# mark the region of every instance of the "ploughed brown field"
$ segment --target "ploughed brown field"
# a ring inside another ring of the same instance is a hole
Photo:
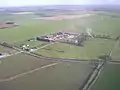
[[[42,20],[65,20],[77,18],[86,17],[93,15],[94,14],[85,14],[81,15],[60,15],[56,16],[46,17],[35,18],[35,19]]]
[[[17,26],[14,22],[0,22],[0,29],[9,28]]]

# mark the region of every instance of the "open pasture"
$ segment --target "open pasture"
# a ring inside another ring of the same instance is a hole
[[[18,52],[16,50],[6,47],[0,45],[0,52],[3,53],[10,53],[8,54],[13,53]]]
[[[89,63],[85,64],[87,63],[60,62],[56,62],[47,60],[43,60],[30,56],[23,54],[16,54],[18,55],[11,56],[0,60],[1,61],[0,66],[0,90],[77,90],[83,85],[84,81],[88,78],[89,74],[93,71],[93,66]],[[12,44],[16,44],[16,42],[19,47],[22,44],[29,44],[32,46],[37,46],[43,43],[39,42],[22,42],[22,41],[39,36],[49,34],[60,31],[72,32],[79,33],[83,32],[86,33],[87,29],[91,29],[91,33],[96,34],[106,35],[110,35],[113,38],[117,38],[115,37],[120,36],[120,18],[114,18],[104,15],[96,15],[85,17],[69,20],[56,20],[52,21],[46,20],[36,20],[33,18],[40,18],[37,16],[32,14],[28,14],[24,15],[23,14],[19,15],[13,14],[15,15],[7,15],[9,14],[0,16],[0,20],[2,21],[12,20],[16,22],[20,26],[13,28],[0,29],[0,41],[2,42],[4,41]],[[34,52],[36,53],[45,56],[49,57],[66,58],[87,59],[93,59],[97,58],[102,55],[109,54],[112,49],[112,59],[117,60],[115,59],[120,60],[119,56],[120,54],[120,43],[114,40],[100,39],[98,39],[94,38],[96,39],[91,39],[84,42],[84,46],[82,47],[67,44],[61,43],[57,43],[51,44],[45,47],[40,49]],[[118,90],[120,89],[119,85],[120,81],[119,78],[120,74],[119,70],[120,66],[119,64],[107,64],[101,73],[99,78],[91,88],[91,90]],[[7,50],[0,46],[0,52],[4,52],[4,50],[6,51]]]
[[[13,44],[16,45],[16,46],[21,48],[23,45],[29,45],[29,48],[37,47],[35,48],[40,47],[41,47],[49,43],[47,42],[39,41],[35,40],[31,41],[26,40],[21,42],[15,43]]]
[[[34,38],[33,37],[42,35],[47,34],[53,33],[55,32],[67,30],[68,31],[77,31],[79,32],[81,28],[77,28],[76,30],[76,25],[74,30],[74,26],[76,23],[82,26],[82,22],[81,24],[82,21],[90,23],[94,20],[91,19],[94,18],[93,16],[83,17],[77,19],[69,20],[55,21],[35,20],[31,18],[36,17],[38,17],[34,15],[34,17],[32,14],[32,16],[28,14],[29,15],[8,15],[6,16],[6,20],[12,20],[16,22],[18,25],[19,23],[19,26],[14,28],[10,28],[2,29],[0,31],[0,40],[2,41],[6,41],[11,43],[15,43],[26,40],[30,38]],[[72,24],[73,28],[68,28],[71,27]],[[79,20],[79,22],[76,21]]]
[[[115,45],[112,52],[112,60],[115,61],[113,60],[117,61],[120,61],[120,41],[116,41]]]
[[[7,90],[79,90],[79,89],[84,83],[84,82],[92,71],[94,67],[88,63],[71,63],[65,62],[67,63],[63,62],[65,63],[60,63],[56,65],[49,67],[43,68],[33,73],[29,74],[27,74],[22,77],[17,78],[17,79],[6,82],[1,82],[0,85],[0,89]]]
[[[120,77],[120,72],[119,67],[120,69],[120,64],[108,64],[101,73],[98,79],[95,83],[91,88],[90,90],[119,90],[120,88],[120,84],[119,86],[120,80],[119,75]]]
[[[37,51],[35,53],[45,56],[50,57],[65,58],[69,58],[84,59],[95,59],[99,57],[100,56],[109,54],[109,53],[115,42],[116,41],[111,40],[99,39],[91,39],[87,41],[85,41],[83,46],[78,46],[62,43],[58,43],[52,44]]]
[[[36,68],[39,67],[53,63],[52,61],[42,60],[28,55],[22,54],[18,54],[16,55],[4,58],[0,60],[2,63],[0,65],[0,81],[2,79],[6,79],[16,75],[19,74],[23,73]]]

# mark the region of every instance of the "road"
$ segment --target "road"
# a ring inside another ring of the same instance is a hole
[[[27,71],[23,73],[21,73],[11,77],[3,79],[0,79],[0,82],[5,82],[13,80],[23,76],[29,74],[33,73],[41,69],[47,68],[60,64],[58,63],[67,62],[82,62],[86,60],[82,60],[80,61],[77,59],[65,59],[57,58],[47,57],[39,55],[37,55],[31,52],[24,51],[16,47],[13,48],[17,50],[20,51],[9,55],[7,55],[4,57],[2,58],[6,58],[10,56],[16,55],[22,53],[24,53],[35,57],[47,60],[50,60],[57,61],[57,62],[50,64],[40,67],[37,68],[32,70]],[[38,49],[40,49],[44,48],[52,44],[53,44],[55,43],[50,43],[48,44],[43,46]],[[87,62],[88,62],[88,61],[87,60]],[[90,61],[89,60],[89,62],[90,62]],[[1,64],[2,64],[2,63],[1,62]]]
[[[100,63],[94,71],[87,83],[85,84],[84,88],[82,90],[90,90],[91,86],[96,82],[102,70],[103,70],[104,67],[104,64],[105,62]],[[113,45],[113,48],[111,48],[109,54],[110,57],[112,56],[113,51],[117,47],[117,44],[119,43],[119,40]],[[112,63],[112,64],[119,64],[116,62],[107,61],[107,63],[111,64]],[[119,63],[120,64],[120,63]]]

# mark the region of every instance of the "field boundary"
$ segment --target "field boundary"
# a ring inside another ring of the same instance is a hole
[[[96,81],[104,68],[105,64],[107,63],[111,63],[120,64],[120,63],[116,62],[118,61],[113,61],[113,62],[110,60],[104,60],[103,58],[102,63],[100,63],[94,71],[87,83],[85,85],[83,89],[81,90],[90,90],[90,89]],[[113,46],[113,48],[111,48],[109,53],[109,57],[111,57],[113,51],[116,47],[118,43],[118,40]]]
[[[32,70],[27,71],[23,73],[18,74],[14,76],[4,79],[0,79],[0,82],[7,82],[18,78],[26,75],[29,74],[33,73],[40,70],[41,69],[48,68],[59,64],[60,63],[62,62],[57,62],[59,63],[54,63],[42,66]]]

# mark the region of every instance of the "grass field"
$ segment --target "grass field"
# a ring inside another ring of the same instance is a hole
[[[31,45],[29,46],[30,48],[35,47],[40,47],[45,45],[49,43],[48,42],[36,41],[30,41],[26,40],[22,42],[14,43],[14,44],[19,47],[24,44],[25,45]]]
[[[5,53],[15,53],[17,51],[12,49],[11,49],[0,45],[0,52]]]
[[[58,65],[46,68],[44,68],[40,70],[30,74],[28,74],[22,77],[20,77],[12,81],[6,82],[4,82],[0,83],[0,87],[1,87],[0,89],[5,90],[78,90],[80,88],[84,81],[93,69],[93,67],[87,63],[67,63],[63,62],[65,63],[59,63]]]
[[[93,32],[93,33],[102,34],[109,34],[113,37],[114,37],[118,36],[120,32],[119,30],[120,26],[119,27],[120,20],[115,18],[112,18],[108,16],[101,15],[96,15],[88,17],[80,18],[72,20],[54,21],[50,21],[38,20],[30,19],[36,16],[32,15],[28,15],[28,17],[25,15],[13,15],[12,18],[13,18],[17,21],[16,22],[20,23],[20,26],[15,28],[3,29],[0,30],[0,40],[3,41],[7,41],[11,43],[18,43],[25,40],[33,37],[42,35],[47,34],[48,34],[62,30],[64,31],[64,30],[76,32],[86,32],[86,28],[91,28]],[[86,57],[86,51],[85,53],[81,52],[83,53],[80,52],[84,50],[79,51],[78,46],[77,48],[72,46],[70,47],[74,48],[69,50],[73,50],[73,52],[77,52],[74,54],[72,52],[69,56],[69,54],[59,55],[60,53],[57,55],[56,53],[56,56],[60,56],[65,57],[71,56],[71,58],[95,58],[100,53],[98,52],[100,49],[101,53],[102,53],[102,49],[103,50],[103,54],[107,45],[106,44],[104,48],[104,46],[101,47],[105,49],[103,49],[99,48],[99,45],[98,47],[99,50],[95,50],[93,54],[97,54],[95,55],[88,55],[92,53],[88,51]],[[93,48],[92,45],[94,46],[97,44],[93,43],[93,44],[91,43],[89,47],[87,48],[92,47],[91,48],[91,49],[87,49],[90,50]],[[76,54],[77,53],[80,53],[79,56]],[[21,16],[23,19],[20,20]],[[37,44],[39,43],[35,43],[35,45]],[[43,52],[41,53],[46,53],[44,52]],[[52,52],[54,53],[53,50]],[[101,18],[102,16],[102,20]],[[95,48],[97,49],[97,47]],[[48,50],[47,52],[49,52]],[[52,56],[51,54],[50,56]],[[24,19],[25,18],[27,19]]]
[[[120,41],[116,42],[116,44],[113,50],[112,55],[113,60],[120,60]]]
[[[35,52],[38,54],[49,57],[65,58],[70,58],[85,59],[94,59],[100,57],[98,56],[109,54],[110,50],[114,45],[115,41],[111,40],[107,40],[103,39],[105,40],[99,39],[90,39],[92,40],[85,41],[85,42],[83,47],[79,46],[69,45],[70,44],[57,43],[50,45]]]
[[[119,86],[120,80],[119,75],[120,77],[120,72],[119,67],[120,69],[120,64],[110,64],[112,65],[107,65],[104,69],[102,73],[101,72],[100,76],[96,82],[91,89],[92,90],[120,90],[120,84]]]
[[[120,23],[119,19],[112,18],[108,16],[102,16],[103,18],[101,21],[101,17],[100,15],[96,15],[88,17],[81,18],[70,20],[55,21],[51,21],[37,20],[32,19],[30,18],[35,17],[37,16],[25,15],[13,15],[11,18],[14,18],[16,22],[22,21],[20,22],[20,26],[15,28],[6,29],[2,29],[0,30],[1,34],[0,33],[1,39],[2,40],[6,40],[11,42],[12,40],[12,42],[21,40],[25,40],[27,37],[27,39],[31,37],[37,36],[38,35],[42,35],[46,33],[48,33],[49,35],[49,33],[61,30],[63,30],[67,29],[69,31],[70,28],[70,31],[74,31],[79,32],[84,31],[86,30],[84,29],[88,27],[93,29],[93,32],[98,33],[108,33],[114,36],[118,35],[119,33],[119,27],[120,29],[119,23]],[[10,17],[8,18],[9,20],[10,18]],[[4,37],[8,36],[7,37],[7,38]],[[7,29],[7,33],[6,31]]]
[[[48,61],[35,58],[34,57],[22,54],[18,54],[10,57],[5,58],[0,60],[2,62],[0,65],[0,80],[3,79],[7,78],[20,74],[21,77],[18,78],[7,82],[0,82],[0,90],[78,90],[81,86],[87,77],[93,69],[92,65],[89,64],[91,63],[66,63],[66,62],[57,64],[49,67],[49,64],[55,63],[52,61]],[[11,20],[16,22],[20,26],[13,28],[0,29],[0,41],[4,41],[13,44],[17,43],[18,46],[22,44],[29,44],[32,46],[37,46],[42,44],[42,42],[26,42],[25,40],[39,36],[49,34],[60,31],[75,32],[81,33],[82,32],[86,32],[87,27],[92,29],[92,33],[99,34],[107,34],[114,38],[115,38],[120,35],[120,18],[113,18],[109,16],[103,15],[96,15],[88,17],[74,19],[72,20],[51,21],[43,20],[36,20],[32,18],[38,18],[38,16],[32,14],[22,15],[10,15],[6,14],[2,15],[0,13],[0,21],[7,21]],[[112,56],[113,60],[120,60],[120,43],[119,41],[116,45],[116,41],[110,40],[92,39],[85,42],[83,47],[80,47],[66,44],[56,43],[36,51],[36,53],[50,57],[66,58],[87,59],[91,59],[96,58],[101,55],[108,54],[112,48],[112,51],[113,49]],[[119,79],[120,73],[119,71],[120,65],[115,64],[117,65],[107,65],[104,69],[97,81],[90,90],[118,90],[120,89],[119,85],[120,81]],[[3,52],[7,50],[12,50],[0,46],[0,52]],[[28,75],[23,73],[28,72]],[[34,70],[35,68],[36,72],[30,70]]]
[[[3,41],[7,41],[11,43],[23,41],[30,38],[41,35],[48,34],[58,31],[63,30],[73,31],[80,32],[82,30],[84,30],[84,28],[77,27],[74,25],[78,24],[79,26],[83,26],[86,22],[86,26],[88,22],[90,24],[91,22],[95,22],[94,21],[93,19],[98,17],[94,16],[96,17],[90,16],[92,17],[79,18],[81,19],[77,18],[79,19],[70,20],[54,21],[50,21],[38,20],[30,19],[34,16],[30,16],[28,15],[27,19],[26,16],[27,15],[13,15],[13,16],[8,18],[8,20],[12,18],[14,18],[16,22],[17,23],[21,25],[19,27],[11,28],[4,29],[0,29],[0,40]],[[25,17],[26,19],[24,19]]]
[[[26,55],[22,54],[17,54],[19,55],[16,55],[2,59],[1,58],[2,63],[0,65],[0,71],[1,75],[0,73],[0,79],[8,78],[12,76],[14,76],[20,73],[23,73],[32,69],[45,65],[53,63],[52,61],[41,60],[33,57],[31,56]]]

